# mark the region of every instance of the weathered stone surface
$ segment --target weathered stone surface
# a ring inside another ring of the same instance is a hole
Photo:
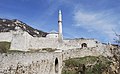
[[[55,74],[55,60],[57,57],[58,61],[58,67],[57,65],[58,69],[58,73],[56,74],[61,74],[62,64],[62,58],[61,53],[4,53],[0,54],[0,74]]]

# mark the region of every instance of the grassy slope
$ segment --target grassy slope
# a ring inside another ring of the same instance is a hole
[[[109,60],[102,56],[97,57],[93,56],[87,56],[85,57],[79,58],[75,58],[69,59],[64,61],[65,65],[62,71],[62,74],[80,74],[78,73],[83,74],[102,74],[103,71],[107,69],[106,68],[110,65],[111,62]]]

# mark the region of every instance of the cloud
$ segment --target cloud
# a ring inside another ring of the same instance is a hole
[[[89,33],[91,31],[97,32],[96,31],[100,33],[101,34],[106,35],[106,37],[110,38],[108,39],[113,39],[115,36],[113,30],[117,30],[119,28],[117,27],[119,22],[118,22],[117,18],[118,19],[115,15],[114,17],[112,11],[111,13],[112,10],[105,11],[99,12],[90,12],[77,9],[77,10],[74,11],[74,17],[73,17],[75,22],[75,26],[77,27],[81,27],[87,29]]]

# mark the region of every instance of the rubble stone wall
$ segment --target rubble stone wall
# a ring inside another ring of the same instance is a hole
[[[14,53],[10,52],[12,53],[0,53],[0,74],[61,74],[62,64],[62,58],[61,53],[56,52],[58,53],[24,53],[20,52]],[[57,59],[57,67],[56,64],[55,59]],[[55,71],[57,68],[57,72]]]

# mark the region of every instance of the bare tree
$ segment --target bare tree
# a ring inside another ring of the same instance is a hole
[[[120,45],[120,35],[118,34],[114,31],[115,34],[117,38],[113,40],[118,44],[119,47]]]
[[[114,49],[117,49],[117,51],[113,51],[117,53],[114,53],[113,59],[114,57],[115,59],[118,64],[118,73],[120,73],[120,34],[118,34],[114,31],[115,34],[117,38],[115,39],[114,39],[118,46],[118,47]]]

